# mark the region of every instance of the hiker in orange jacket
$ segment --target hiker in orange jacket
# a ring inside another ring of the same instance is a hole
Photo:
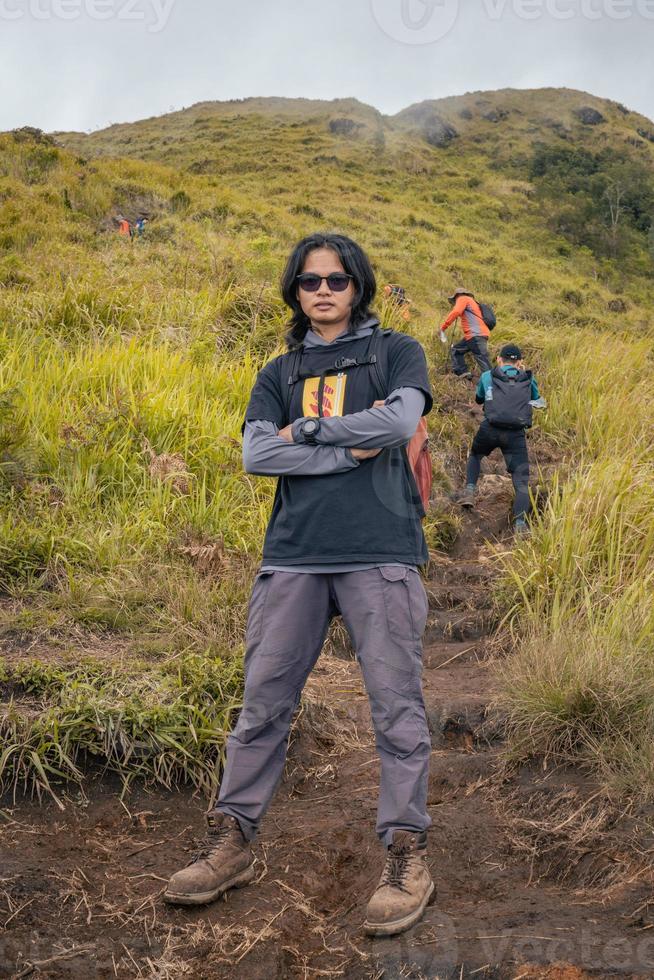
[[[442,340],[445,340],[445,331],[460,317],[464,338],[451,347],[452,370],[456,376],[469,378],[473,376],[467,368],[465,355],[471,352],[482,373],[492,369],[488,353],[488,339],[490,332],[483,319],[481,310],[472,293],[462,289],[457,289],[452,297],[447,298],[453,307],[450,313],[441,326],[440,331]]]
[[[119,226],[118,230],[120,235],[126,237],[132,237],[132,228],[130,222],[122,216],[119,216],[117,219]]]

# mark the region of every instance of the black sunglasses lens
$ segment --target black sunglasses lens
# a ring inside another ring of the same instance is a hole
[[[338,292],[345,291],[348,287],[351,278],[346,274],[342,273],[336,273],[325,277],[321,277],[316,274],[307,273],[298,276],[298,281],[301,288],[308,292],[317,292],[320,288],[323,278],[326,279],[329,289],[334,292]]]
[[[351,278],[345,274],[334,274],[327,277],[327,282],[331,291],[338,292],[345,291],[348,287]]]

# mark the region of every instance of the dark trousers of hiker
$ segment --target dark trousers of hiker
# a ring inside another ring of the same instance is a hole
[[[467,373],[468,369],[466,364],[465,355],[470,352],[473,356],[482,373],[491,370],[491,365],[488,353],[488,339],[485,337],[473,337],[468,340],[464,339],[453,345],[451,349],[452,368],[454,374],[459,375]]]
[[[515,491],[515,496],[513,512],[516,520],[524,520],[531,508],[529,492],[529,461],[526,437],[524,429],[514,430],[494,427],[485,419],[482,423],[473,441],[467,465],[467,474],[466,481],[468,485],[476,485],[480,475],[482,459],[497,449],[501,450],[508,470],[512,478]]]
[[[431,744],[422,691],[422,639],[428,611],[427,596],[418,571],[407,567],[386,566],[367,570],[330,574],[313,574],[278,571],[258,573],[250,602],[246,641],[244,704],[237,725],[228,739],[226,764],[216,808],[237,818],[246,837],[252,839],[280,780],[284,767],[290,726],[306,681],[321,652],[331,618],[340,611],[354,646],[367,689],[381,765],[381,781],[376,830],[385,844],[391,844],[394,830],[426,831],[431,822],[427,812],[428,770]],[[353,801],[353,817],[361,812]]]

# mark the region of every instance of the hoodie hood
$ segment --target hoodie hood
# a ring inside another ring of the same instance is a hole
[[[380,325],[378,317],[371,315],[357,327],[353,333],[347,330],[337,337],[331,344],[337,341],[344,342],[356,340],[370,335],[375,327]],[[306,349],[331,345],[325,339],[309,328],[303,342],[303,347]]]

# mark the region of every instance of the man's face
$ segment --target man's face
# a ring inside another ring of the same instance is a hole
[[[344,320],[349,320],[355,295],[355,288],[352,280],[344,292],[333,292],[324,278],[317,292],[311,293],[298,287],[298,298],[304,313],[317,326],[328,326]],[[325,277],[333,273],[344,273],[345,270],[337,254],[329,248],[319,248],[309,253],[301,273],[310,273]]]

